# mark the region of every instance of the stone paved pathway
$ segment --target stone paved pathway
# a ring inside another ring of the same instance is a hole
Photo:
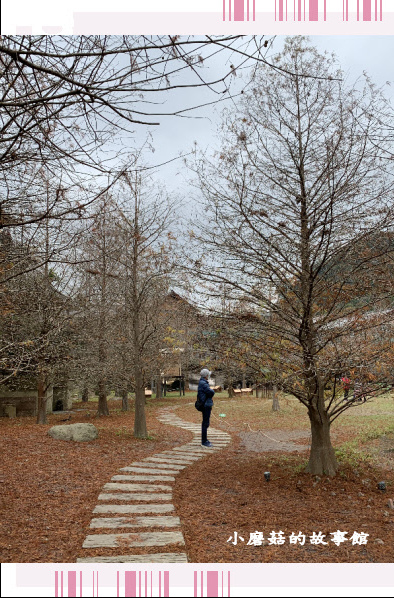
[[[76,562],[151,562],[187,562],[180,519],[176,515],[172,500],[172,488],[176,481],[176,475],[199,459],[208,457],[229,444],[231,440],[230,434],[210,427],[209,438],[213,445],[212,449],[201,447],[201,426],[184,421],[174,413],[175,408],[165,408],[159,411],[158,419],[161,423],[180,427],[194,433],[194,439],[187,444],[132,463],[128,466],[120,469],[120,473],[112,477],[111,481],[104,485],[103,490],[98,497],[99,503],[93,511],[94,516],[90,525],[91,533],[85,538],[83,549],[102,549],[103,556],[80,558]],[[146,546],[159,548],[157,553],[142,555],[139,549]],[[130,548],[130,554],[125,556],[116,556],[116,550],[118,546]],[[179,548],[179,552],[161,552],[167,546]],[[127,504],[118,504],[120,500]],[[102,533],[107,530],[112,533]]]

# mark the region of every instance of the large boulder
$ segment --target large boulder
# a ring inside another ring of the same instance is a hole
[[[87,423],[77,423],[73,424],[63,425],[58,425],[54,426],[49,429],[48,434],[55,439],[64,440],[71,440],[80,442],[83,441],[88,441],[95,440],[98,436],[98,432],[96,428],[93,424]]]

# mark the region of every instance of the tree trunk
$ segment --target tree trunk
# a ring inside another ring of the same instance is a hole
[[[278,394],[277,387],[275,384],[273,387],[273,399],[272,410],[275,411],[279,411],[280,409]]]
[[[88,386],[86,385],[84,385],[82,395],[82,402],[88,402],[89,398],[89,393]]]
[[[134,436],[138,438],[147,438],[146,414],[145,413],[145,395],[144,386],[141,374],[140,368],[135,368],[135,411],[134,432]]]
[[[47,424],[47,418],[46,409],[47,405],[46,386],[46,382],[44,373],[39,373],[37,383],[38,398],[37,415],[37,424]]]
[[[122,411],[128,411],[129,407],[128,402],[128,394],[127,387],[126,385],[122,391]]]
[[[228,396],[229,398],[233,398],[234,396],[234,390],[232,384],[230,383],[228,387]]]
[[[105,379],[101,378],[100,379],[98,385],[98,409],[97,414],[100,416],[105,415],[109,415],[109,410],[107,400],[107,394],[106,383]]]
[[[156,399],[158,399],[162,398],[162,380],[160,375],[159,375],[156,380]]]
[[[320,409],[313,405],[309,408],[308,413],[311,423],[311,427],[312,439],[310,456],[306,471],[312,474],[319,475],[325,474],[330,476],[334,476],[338,468],[338,464],[336,459],[334,450],[331,444],[330,435],[330,424],[329,417],[324,407],[320,406]]]

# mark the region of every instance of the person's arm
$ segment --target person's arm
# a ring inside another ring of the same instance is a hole
[[[215,392],[213,389],[211,389],[207,381],[205,381],[204,386],[204,391],[207,399],[210,398],[212,398],[214,396]]]

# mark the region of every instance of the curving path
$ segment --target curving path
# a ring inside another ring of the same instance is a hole
[[[172,488],[176,481],[176,476],[186,467],[201,459],[206,458],[230,443],[231,437],[225,432],[209,427],[209,437],[213,445],[212,449],[201,447],[201,424],[188,423],[177,416],[174,411],[177,407],[168,407],[159,411],[158,420],[164,424],[177,426],[191,431],[194,435],[193,440],[186,444],[141,460],[119,470],[120,473],[112,478],[110,483],[105,484],[98,498],[99,503],[92,512],[95,516],[90,523],[91,534],[87,535],[83,544],[83,549],[94,549],[101,548],[108,552],[106,556],[79,558],[76,562],[187,562],[187,556],[184,550],[185,543],[181,529],[181,522],[172,503]],[[130,548],[130,554],[116,557],[116,548],[120,546]],[[139,554],[140,547],[157,547],[157,553]],[[179,552],[164,552],[167,545],[179,545]],[[103,529],[113,531],[113,533],[100,533]]]

